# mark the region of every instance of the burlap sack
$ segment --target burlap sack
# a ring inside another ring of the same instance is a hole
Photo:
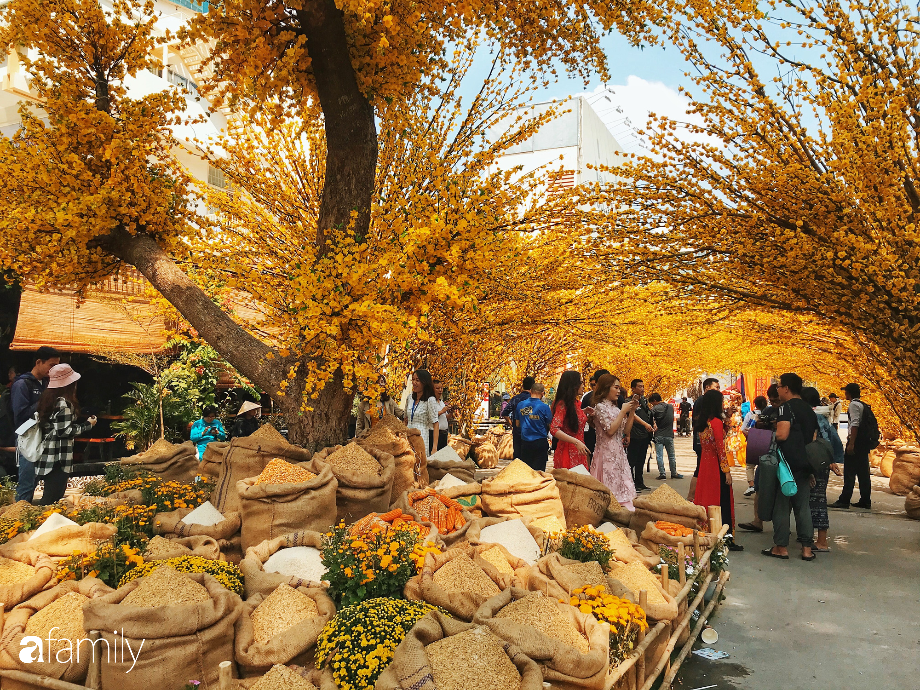
[[[311,460],[311,453],[305,449],[290,444],[270,425],[264,425],[250,436],[242,438],[234,438],[225,452],[218,479],[211,497],[211,503],[221,512],[225,514],[239,511],[238,482],[243,479],[259,475],[268,463],[275,458],[280,458],[295,464]]]
[[[526,573],[531,567],[523,560],[511,554],[506,548],[499,544],[479,544],[471,547],[475,550],[476,556],[472,559],[483,568],[493,581],[497,583],[500,589],[504,590],[512,586],[521,586],[526,580]],[[491,562],[482,557],[482,554],[492,549],[498,549],[503,555],[514,572],[509,574],[498,570]]]
[[[452,560],[462,555],[466,555],[485,570],[500,591],[500,579],[491,576],[497,574],[497,570],[478,556],[476,548],[469,545],[453,548],[441,554],[427,554],[424,565],[420,573],[409,580],[404,589],[404,595],[407,599],[426,602],[440,607],[459,619],[470,621],[478,608],[489,598],[470,591],[449,591],[440,586],[434,579],[434,575],[439,569]],[[491,566],[487,571],[485,565]]]
[[[880,447],[870,451],[869,456],[870,467],[878,467],[880,466],[884,450]]]
[[[238,565],[242,562],[243,552],[241,544],[241,535],[237,534],[228,539],[222,539],[217,541],[220,548],[220,560]]]
[[[393,494],[397,495],[413,487],[419,486],[416,476],[417,455],[409,439],[408,431],[400,433],[383,424],[378,424],[355,439],[358,444],[366,450],[375,449],[394,456],[394,471]]]
[[[307,666],[299,666],[291,664],[286,664],[285,666],[318,688],[320,688],[322,683],[320,671],[316,670],[312,663]],[[242,679],[237,681],[237,686],[238,690],[249,690],[261,680],[262,676],[256,676]],[[333,689],[338,690],[335,685],[333,680]]]
[[[50,556],[61,557],[70,557],[74,552],[89,553],[94,551],[99,542],[111,538],[116,532],[115,525],[100,523],[87,523],[83,526],[78,525],[62,527],[48,532],[34,540],[29,540],[34,532],[28,532],[18,535],[0,547],[0,556],[26,562],[29,557],[29,552],[36,551]]]
[[[466,541],[470,544],[475,545],[491,543],[482,541],[481,536],[481,531],[486,527],[500,523],[513,518],[505,517],[485,517],[472,520],[470,526],[466,534]],[[539,549],[542,551],[545,545],[545,533],[540,529],[531,525],[529,519],[524,519],[523,522],[536,542]],[[463,541],[458,543],[462,545]]]
[[[884,452],[880,461],[879,468],[883,476],[890,478],[893,472],[893,465],[896,458],[896,451],[893,449],[889,449]]]
[[[558,487],[552,474],[535,471],[531,480],[519,480],[508,484],[496,477],[482,482],[482,505],[484,513],[493,516],[517,517],[533,519],[554,516],[566,527],[566,518]]]
[[[487,441],[475,447],[475,460],[479,468],[484,469],[492,469],[496,467],[499,459],[497,448],[491,443]]]
[[[509,433],[502,436],[497,449],[500,459],[505,460],[513,460],[514,458],[513,436]]]
[[[244,577],[245,594],[248,599],[258,594],[266,596],[283,583],[295,588],[304,587],[311,589],[326,588],[323,583],[264,571],[264,564],[271,556],[282,548],[308,546],[322,550],[322,533],[312,531],[300,531],[265,541],[254,547],[249,548],[239,565]]]
[[[69,654],[66,649],[50,654],[46,639],[41,648],[42,660],[34,653],[32,663],[23,663],[18,654],[30,644],[23,644],[26,626],[33,615],[69,593],[76,592],[93,599],[110,594],[113,590],[97,578],[86,578],[79,581],[67,581],[40,593],[6,613],[4,617],[2,637],[0,637],[0,669],[19,670],[69,682],[78,683],[85,679],[93,648],[88,638],[79,642]],[[52,631],[50,636],[60,639],[60,631]],[[2,687],[11,687],[5,678]]]
[[[472,447],[472,441],[461,436],[452,434],[448,436],[448,445],[454,449],[462,459],[466,459]]]
[[[677,537],[668,534],[655,526],[655,522],[648,522],[640,537],[640,544],[647,547],[653,552],[657,552],[659,545],[676,546],[682,542],[686,547],[693,547],[694,543],[693,536]],[[699,542],[702,547],[709,548],[713,543],[712,537],[704,532],[699,532]]]
[[[219,476],[224,456],[230,445],[230,441],[216,441],[208,444],[200,461],[199,466],[199,473],[203,476],[218,478]]]
[[[156,513],[154,520],[154,528],[157,533],[163,535],[183,537],[198,536],[207,536],[218,540],[229,539],[241,529],[242,520],[239,512],[224,513],[224,520],[214,525],[197,525],[184,523],[182,519],[191,513],[193,509],[181,509],[165,513]]]
[[[678,614],[678,606],[676,601],[670,592],[666,592],[661,585],[659,579],[654,585],[656,589],[661,595],[665,599],[665,603],[657,602],[652,602],[650,597],[645,610],[648,617],[657,621],[667,621],[674,620]],[[612,585],[627,589],[629,588],[617,579],[617,567],[613,567],[608,574],[608,578]],[[633,601],[639,602],[639,592],[631,591],[634,596]]]
[[[624,545],[616,544],[611,544],[614,559],[619,562],[626,564],[637,561],[641,563],[650,569],[659,564],[661,560],[657,551],[640,544],[633,544],[628,547]]]
[[[110,494],[104,501],[105,507],[112,508],[124,506],[138,505],[144,502],[143,491],[135,489]],[[81,503],[80,507],[84,507]]]
[[[609,666],[609,629],[601,625],[592,615],[582,613],[573,606],[551,599],[560,610],[588,640],[590,650],[584,655],[576,648],[547,635],[530,625],[521,625],[508,619],[495,617],[507,604],[526,596],[544,596],[521,588],[510,588],[484,603],[476,613],[472,622],[486,626],[499,637],[517,647],[526,655],[540,665],[544,679],[559,687],[603,688]]]
[[[234,626],[243,609],[243,603],[239,596],[224,587],[209,574],[193,573],[187,576],[206,588],[210,597],[207,601],[163,607],[140,607],[121,604],[122,600],[144,581],[139,577],[111,593],[84,604],[84,627],[88,630],[100,630],[103,638],[112,646],[124,644],[141,650],[135,659],[129,654],[108,660],[102,664],[102,688],[123,690],[146,690],[163,687],[164,679],[195,679],[200,681],[199,690],[219,690],[219,663],[233,659]]]
[[[611,500],[610,504],[605,512],[603,521],[613,523],[624,527],[628,527],[632,519],[634,510],[632,511],[619,505],[615,498],[611,496]]]
[[[196,446],[190,441],[176,445],[161,439],[153,444],[149,449],[136,455],[119,460],[119,464],[123,467],[138,470],[146,470],[166,480],[173,480],[183,482],[191,482],[198,473],[199,469]]]
[[[345,521],[348,525],[373,512],[382,513],[388,512],[393,495],[392,491],[395,472],[395,462],[393,456],[376,449],[365,449],[379,462],[382,468],[380,475],[361,475],[350,473],[346,474],[329,465],[338,482],[336,493],[337,522]],[[328,466],[324,459],[343,446],[336,446],[319,451],[313,459],[322,466]]]
[[[211,560],[218,560],[221,552],[218,541],[212,537],[201,536],[167,538],[175,547],[175,551],[168,551],[164,549],[158,553],[156,559],[144,556],[145,561],[156,560],[161,560],[190,555],[197,556]]]
[[[50,556],[36,551],[29,551],[20,553],[19,561],[35,568],[35,573],[26,581],[0,585],[0,604],[2,604],[2,610],[7,611],[45,589],[53,579],[57,567],[56,563]]]
[[[637,497],[633,500],[633,504],[637,510],[641,509],[651,513],[658,513],[684,517],[705,523],[707,519],[706,509],[702,506],[697,505],[689,502],[681,505],[659,504],[652,500],[650,496],[643,495]],[[678,520],[669,520],[681,524]]]
[[[920,486],[914,486],[911,491],[907,496],[905,500],[905,510],[909,518],[917,520],[920,520]]]
[[[428,468],[427,457],[428,455],[425,450],[425,443],[422,438],[420,429],[407,429],[407,436],[416,458],[416,473],[415,471],[416,484],[420,487],[427,486],[432,480]]]
[[[242,519],[241,536],[241,547],[245,550],[264,541],[302,530],[325,531],[335,523],[336,513],[336,492],[338,484],[330,465],[309,461],[298,465],[318,476],[306,482],[279,484],[256,484],[258,477],[245,478],[238,483],[237,490],[240,500],[240,510]]]
[[[551,553],[539,559],[535,565],[529,568],[526,572],[522,572],[517,586],[527,590],[541,592],[551,597],[567,599],[574,589],[597,584],[586,580],[582,577],[570,571],[566,566],[579,565],[580,561],[565,558],[557,553]],[[604,586],[610,591],[609,582],[604,582]]]
[[[314,601],[318,611],[317,616],[303,621],[275,636],[267,642],[255,642],[251,616],[254,610],[269,594],[258,593],[244,601],[242,613],[236,622],[234,647],[235,659],[243,676],[264,675],[275,663],[284,665],[291,663],[301,666],[309,666],[313,661],[317,638],[325,625],[333,618],[336,612],[335,605],[324,589],[318,588],[298,587],[297,590]]]
[[[914,486],[920,483],[920,448],[913,446],[905,446],[898,449],[893,464],[889,484],[891,491],[897,495],[906,496]]]
[[[455,620],[437,611],[433,611],[418,621],[395,649],[392,662],[382,673],[374,686],[374,690],[438,690],[425,652],[425,647],[440,640],[474,628],[472,624]],[[505,650],[521,675],[519,690],[541,690],[543,678],[539,666],[513,645],[505,643]],[[471,690],[475,690],[475,685],[470,685]]]
[[[592,476],[579,474],[563,468],[553,469],[552,474],[556,481],[562,503],[565,511],[566,523],[568,527],[575,527],[589,524],[596,527],[603,522],[605,514],[611,503],[612,497],[611,493],[607,487]]]
[[[630,518],[629,528],[639,533],[643,531],[648,522],[655,522],[662,520],[672,522],[694,529],[699,529],[706,523],[700,523],[694,518],[681,515],[667,513],[655,512],[637,508]]]
[[[430,482],[440,481],[447,474],[451,474],[458,479],[471,483],[475,481],[475,471],[476,467],[472,460],[467,460],[460,457],[450,445],[432,454],[428,459],[428,471]]]
[[[480,483],[473,482],[465,485],[444,489],[441,493],[455,500],[460,504],[475,517],[481,517],[481,499],[482,487]]]

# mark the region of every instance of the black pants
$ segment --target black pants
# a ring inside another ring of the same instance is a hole
[[[522,459],[521,449],[522,440],[516,426],[512,431],[513,451],[514,459]]]
[[[850,504],[857,477],[859,482],[860,501],[866,503],[870,501],[871,488],[869,452],[856,450],[854,455],[845,455],[844,462],[844,487],[839,499],[840,503]]]
[[[537,471],[545,472],[548,460],[549,442],[545,439],[539,439],[535,441],[528,441],[521,439],[519,442],[519,459],[526,463],[528,466]]]
[[[586,446],[593,455],[596,447],[596,438],[597,440],[596,431],[594,428],[590,428],[584,432],[584,442]]]
[[[437,450],[440,450],[448,445],[448,437],[449,433],[448,430],[439,430],[439,435],[437,447]]]
[[[646,437],[642,438],[632,438],[627,449],[627,457],[633,473],[634,482],[636,487],[640,487],[644,486],[644,466],[647,456],[649,446],[651,441],[651,437]]]
[[[44,481],[44,489],[40,505],[47,506],[55,503],[64,497],[67,483],[69,479],[70,475],[65,472],[59,464],[56,464],[48,474],[36,478]]]

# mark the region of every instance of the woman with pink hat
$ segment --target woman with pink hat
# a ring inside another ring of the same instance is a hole
[[[43,447],[41,456],[35,464],[36,479],[44,479],[44,490],[41,505],[51,505],[63,498],[73,463],[74,439],[96,425],[96,416],[90,417],[87,422],[78,422],[79,406],[76,396],[77,381],[82,377],[67,364],[58,364],[50,369],[49,382],[39,401],[37,410],[43,438]]]

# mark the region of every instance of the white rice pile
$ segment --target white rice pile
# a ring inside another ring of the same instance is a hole
[[[275,553],[264,563],[263,568],[266,572],[271,572],[320,583],[328,570],[322,563],[320,550],[312,547],[301,546],[281,549]]]
[[[537,543],[521,519],[515,519],[482,528],[479,540],[484,543],[500,544],[513,555],[532,565],[540,558],[540,549]]]
[[[435,489],[439,491],[459,486],[462,486],[468,483],[448,473],[436,484]]]
[[[571,472],[583,475],[590,476],[589,470],[582,464],[579,464],[574,467],[570,469]]]
[[[207,526],[212,526],[224,521],[224,516],[213,505],[209,500],[201,505],[190,513],[182,520],[185,524]]]
[[[444,462],[451,463],[462,463],[463,461],[459,455],[453,448],[448,445],[429,456],[428,461]]]
[[[597,531],[603,534],[609,533],[614,531],[618,529],[618,527],[612,523],[606,522],[597,527]]]
[[[63,527],[72,526],[77,526],[77,523],[58,513],[52,513],[38,529],[34,533],[29,539],[29,541],[33,540],[43,535]]]

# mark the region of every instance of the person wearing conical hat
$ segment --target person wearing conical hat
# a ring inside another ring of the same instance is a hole
[[[245,401],[241,406],[233,423],[231,430],[230,438],[237,438],[249,436],[259,429],[260,425],[259,417],[261,413],[261,405],[257,403],[249,401]]]

